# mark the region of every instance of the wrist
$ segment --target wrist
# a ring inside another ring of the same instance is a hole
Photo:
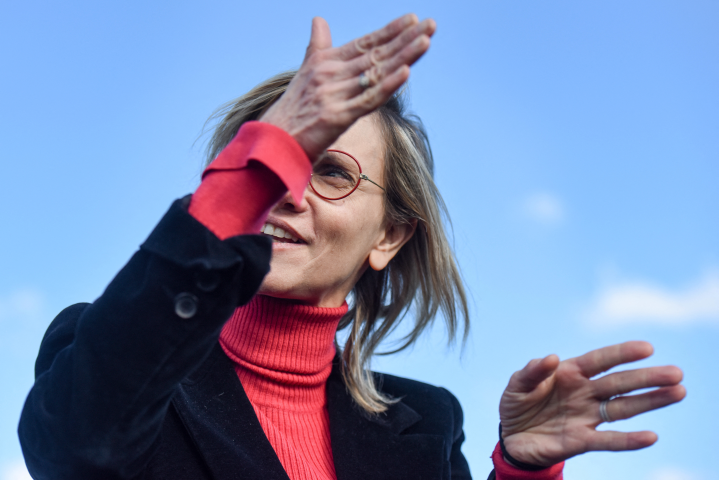
[[[551,466],[544,466],[532,464],[520,461],[512,456],[508,451],[505,445],[503,436],[502,431],[502,426],[500,421],[499,428],[499,444],[502,454],[504,460],[510,465],[516,468],[521,470],[532,471],[537,471],[545,469]]]
[[[512,461],[504,456],[499,442],[498,442],[491,456],[494,467],[495,477],[498,480],[563,480],[563,473],[564,461],[547,467],[541,467],[536,470],[529,470],[523,469],[511,462]]]

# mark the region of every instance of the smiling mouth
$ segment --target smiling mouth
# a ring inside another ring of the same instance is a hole
[[[271,237],[274,243],[282,243],[301,244],[305,243],[290,233],[286,231],[279,227],[274,226],[268,223],[265,223],[260,232]]]

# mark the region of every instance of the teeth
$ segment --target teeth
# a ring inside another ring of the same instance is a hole
[[[292,240],[293,242],[297,242],[298,238],[294,236],[290,233],[279,227],[274,226],[268,223],[267,223],[261,228],[261,233],[273,236],[279,238],[284,238]]]

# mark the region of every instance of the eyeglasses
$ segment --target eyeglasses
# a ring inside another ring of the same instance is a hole
[[[357,189],[361,180],[369,181],[385,191],[384,188],[363,174],[359,163],[351,154],[338,150],[328,150],[314,166],[310,181],[310,185],[315,193],[320,197],[327,200],[338,200],[347,197]]]

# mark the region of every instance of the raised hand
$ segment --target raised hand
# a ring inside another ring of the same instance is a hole
[[[503,439],[508,453],[521,462],[542,466],[548,466],[589,451],[616,451],[641,449],[656,443],[657,435],[649,431],[634,432],[598,431],[594,429],[603,421],[599,411],[602,401],[640,389],[659,387],[646,393],[615,398],[605,403],[607,419],[614,421],[624,419],[678,402],[686,396],[686,389],[678,383],[682,380],[683,372],[675,366],[652,367],[613,373],[591,380],[595,376],[616,366],[650,357],[654,348],[647,342],[632,341],[595,350],[581,356],[560,362],[556,354],[530,361],[525,368],[513,374],[500,402],[500,415]]]
[[[319,17],[313,18],[311,38],[304,61],[284,95],[259,119],[282,128],[295,138],[311,159],[315,159],[360,117],[369,113],[384,103],[409,78],[409,66],[418,60],[427,50],[436,27],[435,22],[430,19],[419,22],[415,15],[409,14],[395,20],[383,28],[337,48],[333,48],[329,27],[325,20]]]

